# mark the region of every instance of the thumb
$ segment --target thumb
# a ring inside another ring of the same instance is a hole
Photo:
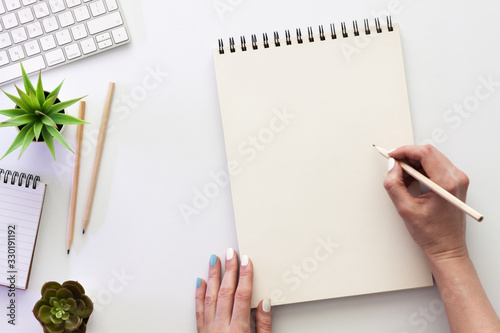
[[[413,204],[414,200],[413,196],[409,193],[404,183],[403,178],[403,171],[399,163],[391,158],[388,160],[389,166],[393,165],[389,171],[384,182],[384,187],[392,201],[397,210],[400,215],[405,211],[408,211],[409,206]]]
[[[263,299],[259,304],[256,311],[256,315],[255,319],[256,321],[256,333],[272,333],[271,312],[271,303],[270,299]]]

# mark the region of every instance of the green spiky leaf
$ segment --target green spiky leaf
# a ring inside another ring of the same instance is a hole
[[[53,136],[48,132],[47,127],[43,127],[42,130],[42,136],[47,146],[53,157],[54,161],[56,161],[55,151],[54,147]]]
[[[38,100],[40,106],[44,106],[43,105],[45,101],[45,95],[41,78],[41,71],[40,69],[39,76],[36,91],[36,96]]]
[[[58,112],[63,110],[77,102],[87,96],[84,96],[82,97],[55,104],[51,107],[50,111],[47,112],[47,115],[50,115]]]
[[[69,125],[88,124],[90,124],[76,117],[70,115],[59,113],[54,113],[56,114],[51,114],[49,117],[57,124]]]
[[[51,97],[46,99],[42,106],[42,112],[46,113],[49,109],[50,112],[50,109],[56,100],[57,98],[57,96],[53,96]]]
[[[24,126],[20,132],[16,137],[14,140],[14,141],[9,148],[2,158],[2,159],[7,155],[22,145],[25,137],[27,133],[31,128],[33,125],[31,124],[27,124],[29,125]]]
[[[0,110],[0,114],[1,114],[5,116],[11,117],[15,117],[26,114],[26,112],[20,109],[8,109],[4,110]]]
[[[34,111],[32,108],[25,104],[21,98],[14,96],[2,90],[6,96],[10,99],[17,105],[22,109],[30,113],[34,113]]]
[[[40,120],[46,125],[50,127],[58,128],[56,124],[52,119],[42,112],[38,111],[35,111],[36,114],[40,116]]]
[[[42,123],[44,122],[36,122],[33,127],[35,135],[36,142],[37,141],[38,141],[44,124]]]
[[[35,134],[32,126],[27,133],[24,139],[20,153],[19,158],[21,157],[24,152],[28,147],[33,140],[35,136]]]
[[[28,97],[29,95],[31,106],[36,110],[41,110],[41,105],[38,100],[34,92],[30,91]]]
[[[21,61],[20,62],[22,73],[23,82],[25,87],[26,92],[29,93],[30,90],[34,92],[35,92],[35,90],[31,82],[26,73]]]
[[[64,82],[64,80],[58,85],[60,86],[58,86],[51,92],[49,94],[46,98],[47,99],[52,97],[56,97],[56,99],[62,86]]]
[[[4,124],[6,124],[2,127],[9,126],[21,126],[35,121],[38,119],[35,115],[29,114],[24,114],[7,120],[4,122],[0,123],[0,126]]]
[[[45,127],[54,138],[66,148],[72,152],[74,153],[73,151],[64,138],[56,128],[52,127]]]

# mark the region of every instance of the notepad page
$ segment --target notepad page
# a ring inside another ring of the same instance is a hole
[[[306,37],[300,45],[294,40],[290,46],[282,39],[279,48],[270,40],[268,49],[259,44],[257,51],[247,44],[248,51],[241,51],[238,44],[234,53],[226,46],[224,55],[214,50],[215,65],[237,233],[240,254],[247,254],[254,263],[254,288],[252,308],[261,300],[269,297],[274,305],[430,286],[432,279],[429,267],[422,252],[410,237],[383,186],[388,162],[376,152],[372,144],[390,148],[413,143],[413,137],[399,30],[397,23],[392,31],[375,32],[374,26],[370,36],[355,36],[349,30],[349,37],[321,40],[317,35],[312,43]]]
[[[33,189],[31,183],[29,187],[22,186],[18,186],[17,181],[13,186],[10,182],[4,183],[2,178],[0,185],[0,285],[10,286],[12,282],[7,279],[14,277],[16,288],[22,289],[26,289],[28,284],[31,266],[44,199],[46,185],[38,181],[36,189]]]

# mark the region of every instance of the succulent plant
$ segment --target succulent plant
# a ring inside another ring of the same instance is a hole
[[[86,332],[86,325],[93,310],[93,304],[90,298],[86,295],[83,287],[77,281],[65,281],[62,285],[56,282],[51,281],[44,284],[41,290],[42,298],[35,305],[33,309],[34,315],[43,327],[43,333],[82,333]]]
[[[19,97],[14,96],[2,90],[7,96],[11,100],[16,104],[16,108],[10,109],[0,110],[0,114],[10,117],[10,119],[0,123],[0,127],[18,126],[20,131],[12,144],[2,158],[22,146],[19,158],[34,139],[38,141],[41,136],[55,159],[54,138],[65,147],[72,151],[64,138],[59,131],[62,125],[67,125],[86,124],[86,122],[61,112],[66,108],[83,98],[83,97],[63,102],[56,101],[63,82],[55,89],[46,96],[42,83],[40,71],[36,90],[27,75],[21,62],[22,75],[25,92],[24,92],[16,86]]]

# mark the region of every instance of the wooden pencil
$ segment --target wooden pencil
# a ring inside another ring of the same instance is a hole
[[[73,172],[73,178],[72,183],[70,204],[68,221],[67,232],[67,254],[69,254],[73,240],[74,232],[74,228],[76,208],[78,190],[79,178],[80,163],[81,149],[83,133],[83,128],[84,124],[79,124],[77,127],[77,136],[75,154]],[[85,101],[80,101],[79,106],[79,117],[83,121],[85,117],[85,109],[86,105]]]
[[[423,184],[440,196],[475,219],[480,222],[483,220],[483,216],[478,212],[447,191],[431,180],[412,167],[408,164],[403,161],[397,160],[404,171]],[[387,150],[378,146],[373,145],[381,155],[387,158],[391,158],[390,157]]]
[[[97,181],[103,149],[106,134],[113,96],[115,83],[111,82],[109,84],[108,92],[102,116],[99,133],[94,162],[87,200],[86,206],[83,219],[83,234],[84,234],[89,222],[94,198]]]

